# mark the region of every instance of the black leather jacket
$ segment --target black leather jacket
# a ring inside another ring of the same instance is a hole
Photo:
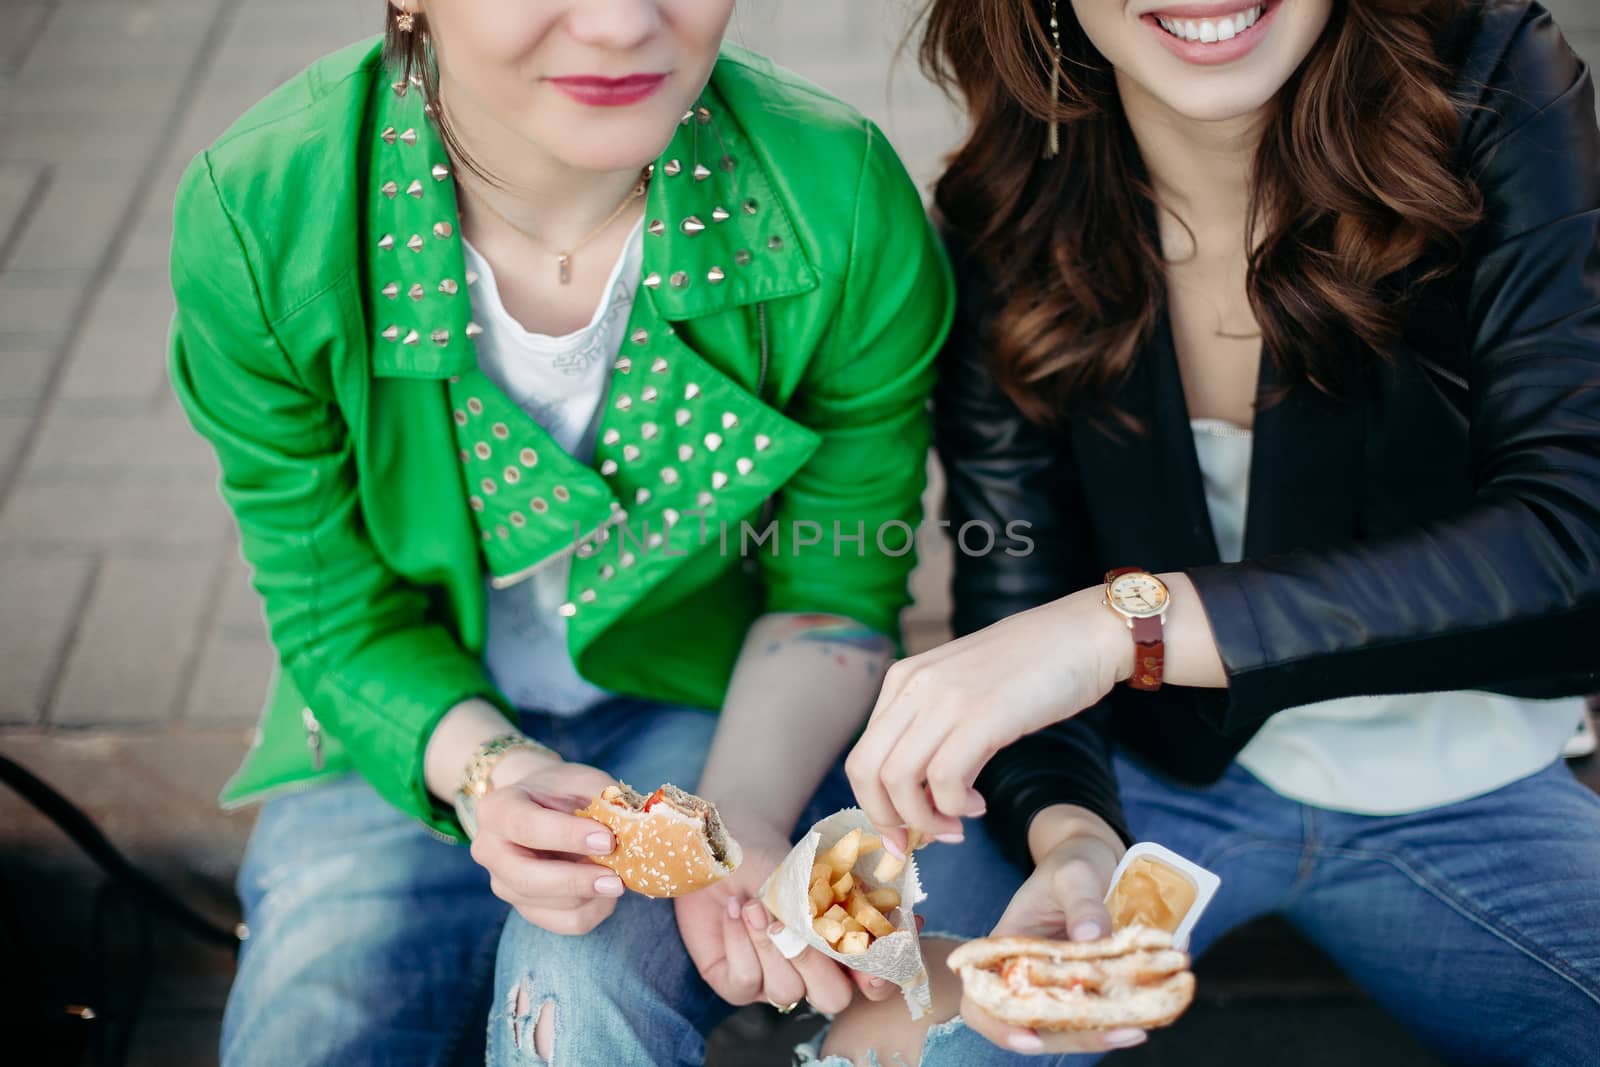
[[[1485,0],[1463,21],[1452,49],[1466,100],[1458,166],[1475,179],[1486,200],[1487,218],[1470,236],[1466,265],[1424,292],[1395,362],[1377,362],[1341,404],[1304,385],[1257,414],[1244,563],[1221,564],[1211,530],[1169,326],[1163,318],[1114,402],[1145,425],[1146,435],[1106,432],[1081,420],[1056,433],[1026,422],[988,371],[985,312],[997,302],[981,270],[953,240],[962,304],[936,396],[937,443],[947,474],[949,521],[1031,522],[1032,554],[955,555],[954,628],[959,636],[1101,580],[1110,567],[1186,571],[1203,601],[1229,677],[1228,689],[1117,690],[1089,712],[1025,739],[993,758],[978,783],[1012,858],[1027,864],[1025,833],[1030,817],[1052,803],[1082,804],[1098,812],[1127,838],[1108,755],[1115,743],[1167,778],[1196,785],[1215,781],[1268,716],[1288,707],[1346,695],[1480,689],[1535,697],[1600,692],[1600,140],[1590,76],[1542,7],[1524,0]],[[1275,386],[1272,360],[1262,360],[1262,390]]]

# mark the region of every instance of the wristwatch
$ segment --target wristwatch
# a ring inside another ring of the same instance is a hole
[[[1159,689],[1162,683],[1164,664],[1164,618],[1170,603],[1169,588],[1156,576],[1140,568],[1127,567],[1109,571],[1105,577],[1105,594],[1102,602],[1126,621],[1136,646],[1133,672],[1128,681],[1129,687],[1151,691]]]
[[[475,839],[477,831],[476,811],[479,800],[493,789],[492,772],[503,757],[512,751],[525,750],[543,753],[560,762],[561,757],[555,751],[523,734],[514,732],[498,736],[480,745],[470,759],[454,797],[454,810],[469,839]]]

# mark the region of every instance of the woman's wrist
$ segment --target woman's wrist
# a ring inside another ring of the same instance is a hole
[[[429,792],[444,803],[452,803],[469,766],[481,747],[493,739],[517,732],[499,708],[483,699],[473,698],[456,705],[441,718],[429,739],[424,756],[424,775]],[[488,781],[495,787],[517,780],[531,772],[541,763],[559,762],[559,757],[551,753],[525,749],[512,749],[499,757],[491,771]]]
[[[1103,603],[1104,587],[1091,587],[1076,592],[1056,602],[1066,624],[1063,628],[1064,639],[1084,643],[1092,649],[1107,691],[1133,675],[1136,648],[1132,633],[1125,620]]]
[[[1067,841],[1078,838],[1093,838],[1106,844],[1114,856],[1120,857],[1125,847],[1121,837],[1103,818],[1091,810],[1077,805],[1055,804],[1040,810],[1030,820],[1027,833],[1028,850],[1036,866],[1043,864],[1049,855]]]

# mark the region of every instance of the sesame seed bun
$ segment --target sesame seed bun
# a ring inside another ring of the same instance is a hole
[[[629,889],[654,898],[678,897],[711,886],[731,874],[741,860],[739,845],[726,833],[715,806],[668,783],[649,798],[623,784],[607,788],[577,815],[598,821],[612,830],[617,845],[611,854],[593,860],[612,869]]]

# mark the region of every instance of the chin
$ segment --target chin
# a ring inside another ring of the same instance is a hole
[[[643,168],[657,159],[670,141],[677,128],[676,120],[669,123],[639,117],[635,119],[576,123],[560,130],[543,129],[529,135],[529,139],[551,147],[555,156],[568,166],[581,170],[612,172]]]
[[[1225,122],[1257,114],[1272,101],[1282,87],[1283,80],[1274,80],[1269,84],[1250,84],[1247,79],[1244,84],[1219,84],[1215,82],[1178,87],[1163,86],[1161,91],[1154,94],[1169,109],[1182,118],[1197,122]]]

